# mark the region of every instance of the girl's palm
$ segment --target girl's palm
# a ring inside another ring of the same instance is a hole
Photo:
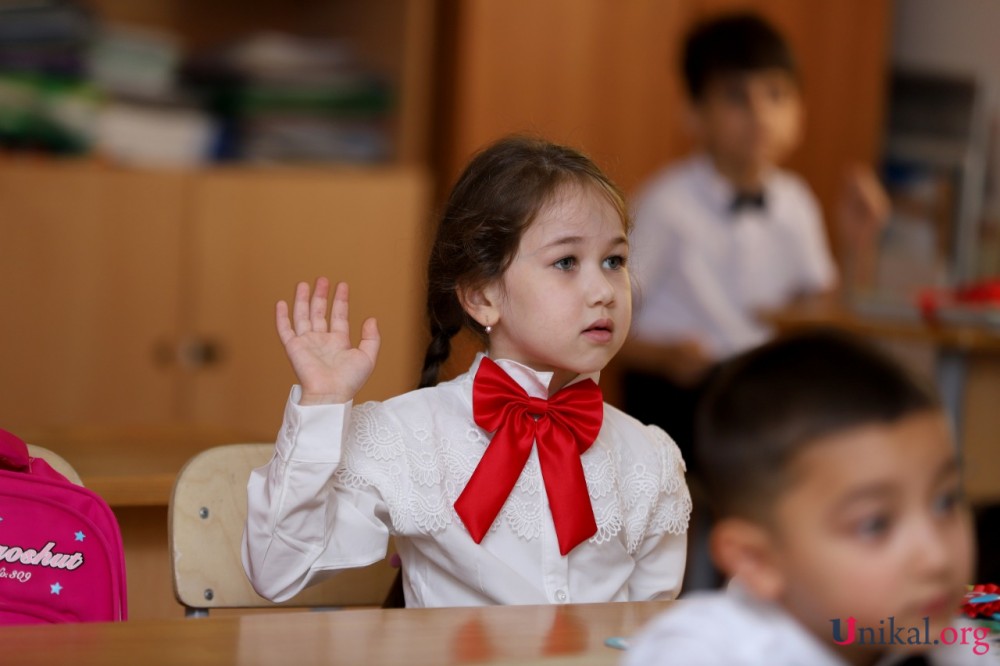
[[[276,321],[277,331],[302,388],[300,404],[341,403],[351,400],[364,384],[373,371],[380,344],[380,336],[374,319],[367,319],[362,326],[362,338],[356,348],[351,345],[348,312],[348,285],[344,283],[337,284],[329,320],[326,315],[330,285],[328,279],[320,277],[310,298],[308,283],[297,284],[291,319],[286,301],[280,301],[276,307]]]

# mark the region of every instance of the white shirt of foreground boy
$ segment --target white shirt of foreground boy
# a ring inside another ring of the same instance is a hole
[[[821,641],[778,605],[755,599],[738,584],[731,583],[727,590],[701,593],[682,599],[647,625],[633,640],[621,666],[651,666],[681,664],[689,666],[850,666],[835,653],[832,646]],[[940,645],[922,654],[931,666],[982,666],[997,662],[997,646],[989,641],[984,628],[979,627],[979,635],[973,633],[977,628],[964,619],[956,619],[954,626],[956,642],[952,645]],[[887,654],[871,666],[896,666],[915,654],[904,654],[887,645]],[[871,635],[873,640],[893,640],[887,618],[880,638],[875,627]],[[909,639],[911,627],[896,636]],[[920,640],[942,640],[938,637],[921,635]],[[944,639],[950,639],[952,628],[946,628]],[[837,636],[844,641],[849,637],[845,634]]]

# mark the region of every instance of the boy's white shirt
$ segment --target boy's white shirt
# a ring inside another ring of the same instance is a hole
[[[645,626],[633,639],[622,661],[622,666],[651,666],[681,664],[688,666],[705,666],[723,664],[730,666],[847,666],[847,662],[838,657],[831,646],[822,642],[778,605],[756,599],[734,581],[723,591],[701,592],[681,599]],[[989,663],[980,656],[974,654],[970,644],[936,648],[925,654],[934,666],[961,666]],[[907,657],[900,653],[891,653],[879,660],[876,666],[891,666]],[[954,626],[971,626],[964,620],[958,619]]]
[[[598,440],[581,456],[599,532],[564,557],[559,552],[535,449],[495,523],[480,545],[474,542],[452,508],[487,446],[490,436],[473,423],[471,387],[481,354],[466,374],[432,388],[413,391],[381,403],[298,406],[300,387],[293,387],[271,462],[253,472],[248,483],[248,513],[243,545],[243,564],[256,590],[268,599],[283,600],[342,569],[367,565],[384,557],[391,534],[403,563],[407,606],[447,606],[625,601],[675,597],[680,589],[686,557],[686,529],[692,503],[684,479],[684,463],[676,446],[660,428],[644,425],[607,404]],[[496,361],[531,396],[546,398],[551,373],[541,373],[509,360]]]
[[[774,169],[764,181],[765,209],[733,213],[728,210],[736,192],[705,155],[696,155],[661,171],[648,181],[637,196],[629,263],[636,303],[632,329],[637,337],[645,342],[662,343],[693,338],[703,342],[717,361],[760,344],[770,336],[770,329],[754,316],[761,311],[779,308],[798,295],[833,288],[837,278],[818,204],[807,185],[792,173]]]

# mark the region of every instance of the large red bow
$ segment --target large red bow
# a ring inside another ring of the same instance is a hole
[[[533,442],[537,442],[541,471],[562,556],[593,535],[597,529],[580,457],[596,439],[603,421],[603,400],[600,388],[590,379],[564,387],[548,400],[531,397],[491,359],[483,357],[473,385],[473,412],[476,423],[485,430],[495,433],[476,469],[455,504],[455,509],[475,541],[480,543],[499,513],[522,471],[531,451]]]

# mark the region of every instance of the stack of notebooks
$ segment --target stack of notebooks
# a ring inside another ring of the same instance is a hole
[[[195,58],[186,69],[185,81],[200,90],[209,107],[228,124],[228,140],[220,148],[220,157],[262,162],[317,162],[334,161],[375,162],[391,158],[391,143],[387,120],[393,104],[390,86],[383,78],[363,66],[347,43],[268,33],[261,33]]]
[[[393,157],[389,116],[393,108],[392,89],[384,78],[365,65],[347,42],[273,33],[250,34],[237,41],[192,54],[184,53],[182,37],[141,27],[111,24],[72,0],[6,0],[0,3],[0,149],[66,154],[97,153],[108,161],[130,165],[181,167],[226,160],[292,163],[339,162],[381,162]]]
[[[87,49],[95,29],[95,20],[85,9],[74,3],[52,0],[16,1],[0,3],[0,147],[10,150],[36,150],[66,154],[77,154],[89,150],[90,132],[97,109],[97,97],[86,76]]]

